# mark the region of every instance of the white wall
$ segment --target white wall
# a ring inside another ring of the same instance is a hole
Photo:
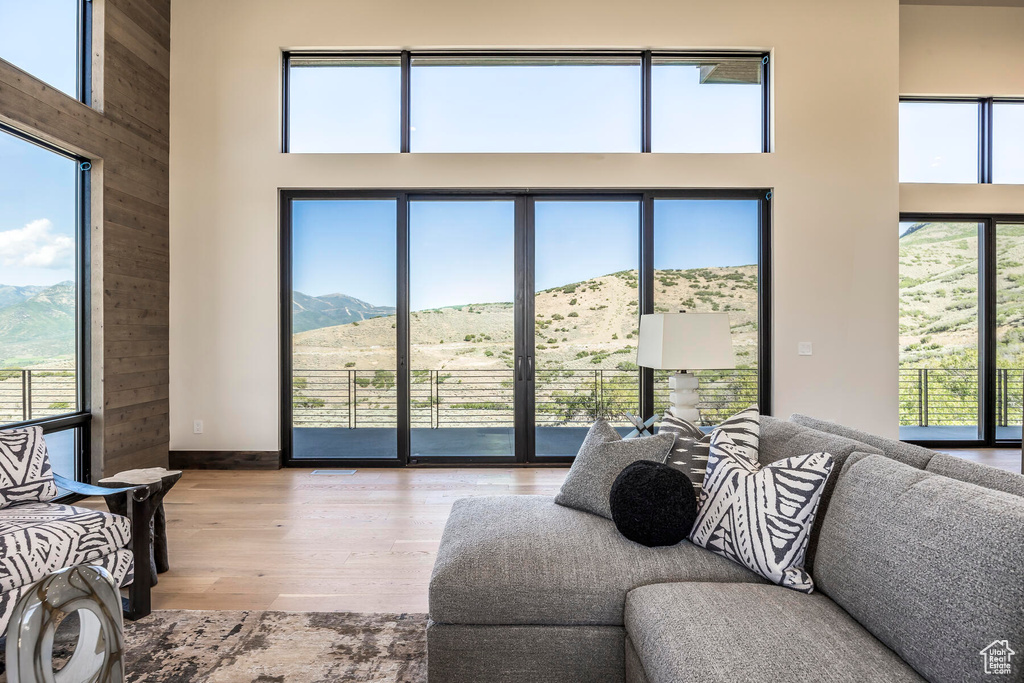
[[[1024,7],[967,7],[914,5],[900,7],[900,91],[902,95],[940,96],[1024,97]],[[1024,213],[1024,185],[904,184],[900,188],[900,210],[908,212],[973,213]]]
[[[897,129],[899,12],[896,0],[780,0],[769,5],[751,0],[526,1],[499,3],[464,0],[341,2],[334,0],[174,0],[172,28],[171,211],[171,449],[273,450],[279,448],[278,349],[278,188],[514,187],[599,188],[774,187],[774,398],[776,415],[806,412],[891,435],[897,432]],[[288,48],[462,48],[467,47],[752,48],[773,50],[774,153],[767,155],[366,155],[286,155],[280,153],[280,50]],[[797,357],[797,341],[814,341],[814,357]],[[192,435],[192,418],[204,419],[206,434]]]

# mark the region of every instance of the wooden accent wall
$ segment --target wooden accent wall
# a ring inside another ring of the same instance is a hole
[[[169,148],[170,0],[93,0],[93,107],[86,106],[0,59],[0,120],[93,160],[91,242],[92,388],[92,462],[94,478],[130,468],[167,465],[169,436],[168,351],[169,297]]]

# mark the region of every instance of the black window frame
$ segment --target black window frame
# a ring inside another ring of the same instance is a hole
[[[1024,214],[980,213],[948,213],[900,212],[899,223],[911,222],[977,223],[979,227],[978,264],[978,326],[979,330],[978,349],[978,422],[980,438],[971,440],[927,439],[909,439],[905,442],[932,448],[1009,447],[1020,448],[1020,439],[997,439],[997,385],[997,339],[996,326],[997,304],[997,228],[999,224],[1012,223],[1019,224],[1024,223]]]
[[[290,92],[289,75],[291,57],[345,58],[390,58],[399,60],[401,72],[400,137],[400,154],[411,153],[411,63],[413,58],[425,57],[476,58],[592,58],[596,59],[620,57],[639,59],[641,71],[640,105],[641,147],[636,153],[651,154],[652,102],[651,78],[653,59],[666,58],[682,59],[735,58],[761,59],[761,153],[771,153],[771,112],[770,79],[771,64],[770,53],[765,51],[694,51],[638,50],[461,50],[319,51],[287,50],[282,52],[282,112],[281,153],[289,153],[290,125]],[[565,152],[548,152],[553,155]]]
[[[279,314],[281,463],[287,467],[397,467],[425,465],[521,465],[530,466],[563,465],[572,461],[572,457],[529,455],[525,442],[533,439],[533,424],[520,425],[518,418],[532,412],[532,380],[528,380],[529,392],[521,382],[515,396],[516,428],[524,438],[517,440],[516,456],[509,458],[461,456],[437,456],[410,458],[409,364],[409,324],[398,324],[396,332],[398,380],[397,395],[398,458],[394,460],[293,458],[292,450],[292,206],[293,200],[349,200],[388,199],[397,201],[396,223],[397,291],[396,314],[409,321],[409,203],[416,200],[505,199],[516,201],[517,245],[517,292],[532,290],[533,267],[524,267],[532,257],[533,215],[532,203],[539,200],[591,201],[624,199],[640,201],[638,315],[654,313],[654,199],[729,200],[755,200],[759,202],[758,264],[758,401],[761,414],[772,413],[772,189],[669,189],[653,190],[619,189],[551,190],[523,189],[368,190],[352,189],[279,189],[279,193],[279,251],[280,285]],[[640,367],[639,406],[644,419],[654,416],[654,370]],[[516,321],[516,337],[526,342],[520,351],[528,353],[533,350],[532,299],[527,295],[525,315]]]
[[[1003,184],[994,182],[993,175],[994,145],[994,104],[1007,103],[1024,105],[1024,98],[998,97],[944,97],[900,96],[899,103],[961,104],[973,103],[978,105],[978,126],[977,130],[978,140],[977,179],[976,184]],[[906,184],[930,184],[911,181],[906,181]]]
[[[27,413],[22,414],[29,419],[0,424],[0,429],[14,429],[32,426],[42,426],[44,435],[69,430],[76,430],[75,472],[71,475],[79,482],[91,483],[91,422],[92,416],[91,393],[91,317],[90,312],[91,290],[91,233],[90,229],[91,209],[91,161],[17,129],[0,123],[0,134],[7,134],[73,161],[77,163],[76,204],[76,381],[76,410],[66,414],[34,419]]]

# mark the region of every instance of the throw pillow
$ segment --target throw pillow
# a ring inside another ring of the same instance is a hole
[[[31,502],[44,502],[56,497],[58,493],[53,477],[41,426],[7,430],[0,430],[0,510],[16,503]]]
[[[599,420],[590,429],[555,499],[556,504],[585,511],[611,519],[609,497],[611,488],[616,478],[628,464],[641,460],[664,462],[676,437],[669,433],[652,436],[623,440],[615,429],[604,420]]]
[[[687,538],[692,528],[697,512],[696,495],[688,478],[680,471],[662,463],[647,461],[638,461],[628,465],[618,476],[611,487],[610,504],[612,519],[620,533],[628,539],[648,547],[667,546],[674,545]]]
[[[677,434],[677,438],[666,464],[680,470],[690,479],[696,492],[700,493],[705,479],[712,436],[715,430],[707,434],[691,423],[674,415],[670,411],[665,413],[663,420],[659,427],[659,433],[664,432]],[[734,443],[744,448],[745,458],[751,462],[758,462],[759,434],[759,415],[757,406],[752,406],[723,421],[716,429],[729,433]]]
[[[707,476],[704,485],[705,499],[701,505],[691,535],[692,542],[735,561],[777,584],[807,593],[813,592],[813,579],[803,568],[806,549],[822,491],[833,467],[833,457],[823,452],[782,459],[763,468],[747,459],[745,447],[736,444],[727,432],[715,430],[710,449]]]

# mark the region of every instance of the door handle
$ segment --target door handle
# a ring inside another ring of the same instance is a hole
[[[533,381],[534,377],[534,360],[532,356],[527,356],[527,380]]]
[[[523,363],[524,357],[520,355],[521,356],[517,356],[516,363],[516,372],[517,378],[520,382],[524,379],[523,372]]]

